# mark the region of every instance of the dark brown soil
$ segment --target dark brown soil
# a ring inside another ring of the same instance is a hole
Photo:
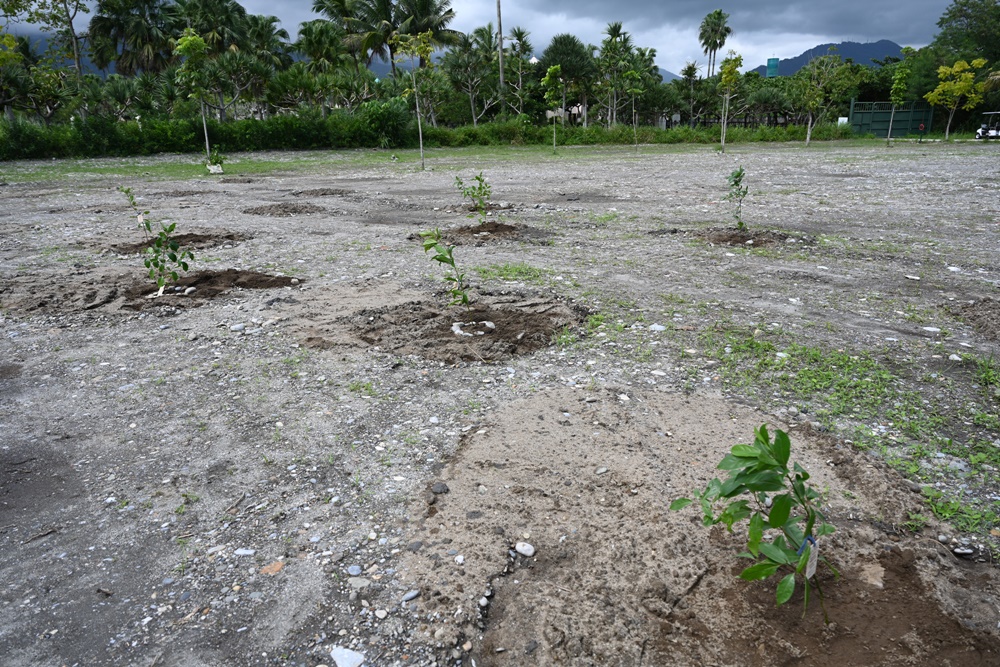
[[[986,297],[971,303],[961,305],[956,309],[956,315],[965,321],[986,338],[995,341],[1000,341],[1000,301],[989,297]]]
[[[339,196],[345,196],[351,194],[350,190],[338,188],[314,188],[316,189],[301,190],[293,191],[291,194],[295,196],[310,197]]]
[[[243,213],[253,215],[276,217],[291,217],[299,215],[308,215],[326,212],[326,208],[311,204],[280,203],[253,207],[243,210]]]
[[[233,246],[250,238],[248,235],[236,233],[222,232],[200,234],[196,233],[178,234],[172,236],[180,245],[181,249],[200,249],[213,248],[228,245]],[[153,240],[143,241],[143,242],[113,245],[112,249],[116,252],[123,254],[141,253],[153,246]]]
[[[450,364],[466,361],[493,362],[529,353],[551,344],[555,334],[563,328],[577,325],[582,318],[581,314],[560,303],[538,299],[504,300],[493,305],[475,303],[470,311],[459,307],[442,309],[422,301],[393,307],[362,310],[346,319],[357,337],[376,349],[400,355],[413,355]],[[311,338],[309,344],[322,347],[322,338]],[[455,333],[456,323],[462,331],[473,335],[467,336]]]
[[[788,241],[791,236],[785,233],[759,229],[713,228],[695,234],[710,243],[719,245],[764,247]]]

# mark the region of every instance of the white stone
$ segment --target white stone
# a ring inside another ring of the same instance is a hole
[[[331,656],[337,667],[359,667],[365,662],[365,655],[346,648],[336,646],[331,649]]]
[[[535,553],[535,548],[531,544],[524,542],[518,542],[515,546],[515,551],[520,554],[526,557],[532,557]]]

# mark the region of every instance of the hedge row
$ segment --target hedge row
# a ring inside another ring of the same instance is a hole
[[[324,116],[318,113],[276,116],[261,120],[248,119],[222,123],[211,121],[207,124],[210,144],[224,153],[281,149],[404,148],[417,146],[417,130],[404,101],[397,98],[386,102],[367,102],[355,114],[337,110]],[[143,155],[158,153],[195,153],[204,151],[204,135],[200,119],[131,121],[119,122],[105,118],[77,119],[70,124],[46,126],[38,123],[18,120],[0,120],[0,160]],[[535,126],[525,116],[505,121],[455,128],[423,127],[425,145],[431,147],[490,145],[543,145],[552,143],[552,126]],[[629,144],[634,141],[632,128],[627,126],[556,127],[556,141],[561,145]],[[686,127],[663,130],[641,126],[638,130],[638,141],[645,144],[668,143],[719,143],[719,127],[693,129]],[[805,127],[792,126],[785,128],[731,128],[727,134],[727,142],[800,141],[805,139]],[[828,125],[815,128],[813,138],[822,140],[851,137],[850,128]]]

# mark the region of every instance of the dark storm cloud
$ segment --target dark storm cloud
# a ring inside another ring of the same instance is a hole
[[[698,0],[620,0],[614,3],[603,0],[550,0],[532,7],[538,12],[576,17],[585,16],[604,23],[619,21],[648,26],[658,24],[671,25],[679,29],[698,27],[704,17],[713,10],[720,9],[730,15],[728,23],[738,33],[803,33],[841,36],[868,41],[887,39],[906,44],[926,44],[937,32],[936,24],[951,0],[912,0],[887,5],[866,0],[847,0],[820,2],[813,0],[746,0],[739,2],[705,2]],[[511,3],[512,8],[524,0]]]

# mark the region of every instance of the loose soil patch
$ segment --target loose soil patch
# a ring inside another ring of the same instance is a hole
[[[563,304],[539,299],[508,299],[488,303],[475,303],[471,310],[456,307],[445,310],[426,303],[413,303],[384,308],[362,310],[346,320],[356,336],[377,349],[400,355],[417,355],[427,359],[453,364],[462,361],[494,362],[529,353],[551,344],[556,333],[564,328],[576,325],[582,319],[581,314]]]
[[[315,188],[317,189],[299,190],[293,191],[291,194],[295,196],[310,197],[339,196],[346,196],[351,194],[350,190],[335,188]]]
[[[989,297],[959,306],[956,310],[956,314],[969,324],[979,333],[988,339],[1000,342],[1000,301]]]
[[[174,234],[171,238],[177,241],[182,249],[202,249],[219,247],[227,245],[231,246],[249,239],[248,235],[226,232],[217,233],[196,233]],[[150,240],[134,243],[112,245],[112,249],[116,252],[124,254],[142,253],[153,245],[154,240]]]
[[[311,204],[280,203],[253,207],[243,210],[243,213],[253,215],[276,217],[290,217],[298,215],[308,215],[326,212],[326,208]]]

